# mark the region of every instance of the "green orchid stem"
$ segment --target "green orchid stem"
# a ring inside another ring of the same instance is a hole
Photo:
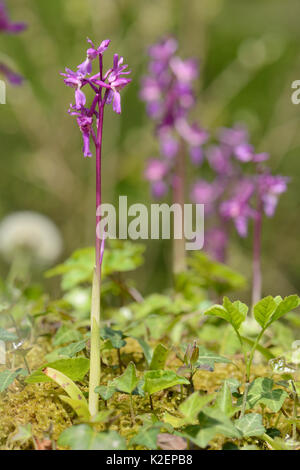
[[[89,409],[91,416],[96,415],[99,409],[99,394],[95,393],[95,388],[100,385],[101,364],[100,357],[100,293],[101,279],[99,274],[95,268],[94,273],[92,291],[91,320],[91,340],[90,363],[89,392]]]

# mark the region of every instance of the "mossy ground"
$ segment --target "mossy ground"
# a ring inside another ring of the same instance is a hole
[[[57,385],[53,383],[29,384],[16,380],[5,393],[0,394],[0,450],[33,448],[33,443],[29,441],[22,445],[12,439],[20,425],[31,424],[33,435],[37,440],[50,439],[55,442],[63,430],[79,422],[73,411],[58,398],[61,391]],[[133,423],[130,411],[130,402],[127,394],[117,393],[109,400],[108,405],[109,410],[113,410],[108,422],[95,424],[95,429],[102,431],[106,429],[116,430],[129,441],[136,433],[143,422],[142,417],[152,412],[148,398],[133,396],[135,419]],[[194,377],[194,388],[204,394],[210,394],[218,390],[226,378],[235,378],[242,383],[244,374],[244,366],[241,360],[236,360],[235,364],[217,364],[213,372],[199,370]],[[174,388],[153,395],[153,402],[154,412],[158,419],[162,421],[165,411],[174,416],[179,416],[178,410],[181,400],[180,391]],[[135,340],[129,339],[126,346],[121,351],[121,356],[124,368],[132,359],[140,372],[144,369],[145,365],[140,347]],[[39,339],[27,356],[30,367],[36,369],[46,362],[44,358],[51,348],[50,343],[45,339]],[[113,350],[105,354],[102,369],[102,382],[105,384],[120,373],[117,352]],[[272,413],[267,409],[258,411],[263,412],[265,428],[270,428],[276,425],[283,435],[288,432],[287,426],[278,414]],[[266,365],[253,365],[252,378],[267,375]],[[167,367],[176,371],[181,364],[175,353],[170,355]],[[216,450],[221,449],[225,439],[220,435],[210,445],[210,449]],[[292,404],[291,400],[286,400],[285,407],[286,412],[291,416],[292,410]],[[16,366],[22,366],[22,359],[18,357]],[[82,391],[87,392],[87,384],[81,384]],[[105,403],[101,400],[100,408],[105,410]],[[257,443],[256,439],[249,439],[249,443]],[[108,363],[113,366],[104,365]]]

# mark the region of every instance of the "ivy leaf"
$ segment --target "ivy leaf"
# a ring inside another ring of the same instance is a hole
[[[194,424],[197,422],[197,418],[201,410],[210,402],[215,398],[215,394],[210,395],[206,395],[200,396],[199,392],[195,392],[189,396],[179,407],[179,411],[183,416],[182,424]]]
[[[126,450],[126,441],[116,431],[102,432],[96,432],[88,424],[80,424],[70,427],[62,432],[58,440],[58,444],[63,447],[67,447],[73,450]]]
[[[136,370],[135,366],[133,362],[130,362],[125,371],[121,376],[113,380],[112,385],[113,386],[121,392],[128,393],[126,394],[131,394],[136,387],[139,381],[136,375]]]
[[[235,414],[238,409],[237,407],[233,406],[232,401],[232,397],[230,384],[225,380],[222,387],[217,396],[217,398],[214,407],[222,411],[226,416],[230,418],[231,417]]]
[[[16,341],[18,338],[18,336],[14,333],[8,331],[2,328],[0,328],[0,341],[9,342]]]
[[[119,349],[125,346],[127,342],[123,340],[124,336],[122,331],[118,330],[114,330],[108,327],[103,327],[105,328],[101,329],[100,335],[103,340],[104,340],[108,339],[113,347],[114,348]]]
[[[255,413],[251,413],[247,414],[242,418],[235,420],[235,425],[238,430],[242,433],[243,437],[247,437],[260,436],[266,432],[266,431],[262,423],[262,418],[261,414]]]
[[[287,392],[281,389],[277,389],[273,390],[274,382],[272,379],[264,377],[259,377],[252,382],[250,386],[248,391],[247,402],[247,409],[252,408],[258,404],[263,404],[269,408],[274,412],[278,412],[281,408],[284,402],[288,395]],[[238,402],[239,406],[242,402],[242,396]]]
[[[195,364],[195,367],[209,366],[213,371],[214,369],[215,363],[231,363],[232,361],[226,358],[208,350],[205,348],[200,346],[198,349],[199,349],[199,355],[197,360]]]
[[[4,371],[0,373],[0,393],[6,390],[14,381],[19,375],[26,375],[26,373],[25,369],[20,368],[14,371],[10,370],[4,370]]]
[[[100,385],[95,388],[95,392],[99,394],[104,401],[106,401],[110,399],[114,394],[117,390],[116,389],[113,385],[111,381],[107,386]]]
[[[153,354],[150,365],[150,370],[153,370],[164,369],[164,368],[169,352],[168,348],[161,344],[158,344],[155,348]]]
[[[46,364],[34,372],[28,377],[26,379],[26,383],[33,383],[48,382],[52,380],[44,374],[42,370],[48,367],[58,370],[74,381],[79,381],[83,379],[89,369],[89,361],[87,358],[79,357],[78,358],[62,359],[52,362]]]
[[[82,341],[75,342],[68,345],[64,347],[57,350],[56,352],[58,356],[66,356],[70,358],[74,357],[76,354],[86,348],[86,340],[80,340]]]
[[[79,341],[83,339],[83,335],[77,330],[71,328],[66,325],[62,325],[59,329],[55,335],[53,341],[53,345],[57,346],[71,342],[75,341]]]
[[[148,344],[148,343],[141,338],[133,337],[139,344],[140,345],[142,349],[148,366],[150,366],[151,361],[153,352],[152,351],[151,347]]]
[[[174,371],[154,370],[156,371],[147,371],[144,376],[145,381],[144,386],[144,391],[151,395],[159,391],[172,387],[176,385],[184,384],[188,385],[189,381],[185,378],[176,374]]]
[[[149,427],[149,425],[144,425],[132,439],[131,438],[130,444],[133,445],[139,445],[147,448],[151,450],[156,450],[157,448],[157,438],[160,432],[160,427],[156,427],[156,426]]]

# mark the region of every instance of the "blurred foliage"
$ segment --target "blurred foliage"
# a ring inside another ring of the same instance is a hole
[[[81,136],[74,121],[66,112],[73,97],[72,90],[65,87],[59,74],[66,65],[74,69],[85,57],[87,35],[96,42],[108,37],[113,41],[105,57],[105,66],[109,68],[115,51],[123,55],[133,72],[133,82],[123,94],[123,113],[119,119],[109,108],[106,113],[104,129],[103,190],[104,202],[116,203],[119,194],[128,195],[129,202],[151,202],[148,188],[142,177],[145,161],[157,152],[152,126],[146,117],[144,107],[138,96],[140,79],[147,66],[146,47],[167,33],[173,33],[179,38],[179,53],[184,57],[195,56],[200,59],[202,72],[197,88],[199,99],[194,117],[205,126],[213,129],[221,125],[230,125],[237,120],[247,123],[257,150],[270,152],[273,171],[292,176],[289,191],[282,199],[274,219],[264,221],[264,289],[266,293],[286,295],[296,291],[300,283],[300,261],[294,254],[298,248],[300,192],[299,127],[299,108],[291,103],[291,83],[300,77],[299,43],[300,35],[298,22],[300,7],[298,0],[200,0],[189,0],[188,5],[182,0],[147,1],[129,0],[78,0],[60,1],[21,0],[14,2],[7,0],[13,19],[28,22],[28,30],[20,36],[1,35],[1,56],[26,77],[26,84],[19,88],[7,87],[7,105],[0,108],[2,115],[0,133],[2,156],[0,163],[1,182],[0,193],[0,217],[17,210],[35,210],[51,217],[62,230],[65,243],[65,256],[80,247],[92,245],[94,236],[94,199],[95,159],[84,160],[81,155]],[[145,265],[136,275],[140,289],[148,293],[170,286],[170,244],[164,241],[148,241]],[[230,265],[250,278],[251,237],[242,242],[236,236],[231,243]],[[3,274],[8,268],[3,263],[0,267]]]

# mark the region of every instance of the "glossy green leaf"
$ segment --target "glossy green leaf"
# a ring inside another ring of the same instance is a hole
[[[252,382],[250,386],[248,391],[247,402],[247,409],[252,408],[258,404],[263,404],[269,408],[274,412],[278,412],[281,408],[284,402],[288,395],[287,392],[281,389],[273,389],[274,383],[272,379],[265,377],[259,377]],[[241,404],[242,400],[242,396],[237,403]]]
[[[263,328],[265,328],[270,318],[274,312],[277,306],[276,302],[272,296],[268,296],[260,300],[254,307],[254,316],[256,320],[260,325]]]
[[[144,386],[144,391],[150,394],[150,395],[159,391],[172,387],[176,385],[185,384],[189,384],[189,381],[185,378],[176,374],[174,371],[168,371],[157,370],[153,371],[147,371],[144,376],[145,381]]]
[[[78,381],[82,380],[87,373],[89,369],[89,361],[87,358],[79,357],[80,358],[62,359],[48,363],[41,367],[26,378],[26,383],[31,383],[48,382],[52,380],[43,373],[43,370],[48,367],[58,370],[67,376],[74,381]]]
[[[250,437],[259,436],[263,435],[266,431],[262,423],[262,415],[260,414],[254,413],[251,413],[247,414],[243,417],[234,421],[235,425],[238,430],[242,433],[243,437]]]
[[[160,344],[158,344],[155,348],[153,354],[150,365],[150,370],[155,370],[164,369],[167,358],[169,354],[169,350],[164,345]]]
[[[64,325],[59,328],[59,329],[54,337],[53,342],[54,345],[57,346],[71,342],[75,341],[79,341],[83,339],[83,335],[77,330],[69,327],[70,326]]]
[[[131,394],[136,387],[138,383],[139,379],[137,378],[135,366],[133,362],[130,362],[125,371],[121,376],[113,380],[112,385],[113,386],[121,392],[128,393],[126,394]]]

